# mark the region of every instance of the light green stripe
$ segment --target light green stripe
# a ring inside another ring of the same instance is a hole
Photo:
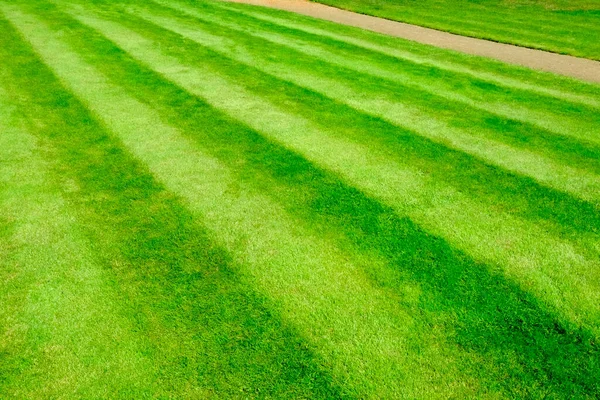
[[[377,116],[398,126],[406,128],[434,141],[475,156],[487,162],[517,173],[531,177],[544,184],[569,193],[579,198],[600,205],[600,176],[583,169],[571,167],[552,159],[528,150],[515,148],[502,142],[470,134],[463,129],[458,129],[430,114],[426,114],[420,109],[371,92],[361,91],[342,84],[334,78],[309,71],[299,65],[288,65],[283,69],[280,63],[247,51],[232,40],[215,35],[195,27],[189,27],[170,18],[154,16],[145,12],[140,12],[141,16],[163,27],[237,61],[249,65],[274,76],[302,86],[349,105],[359,111]]]
[[[74,397],[89,396],[91,389],[95,394],[108,384],[116,391],[125,387],[132,393],[143,394],[135,389],[150,378],[141,372],[152,368],[135,339],[129,336],[129,325],[119,314],[118,295],[111,286],[75,219],[58,190],[51,182],[50,165],[40,157],[43,146],[22,127],[19,120],[12,115],[11,106],[3,102],[4,93],[0,92],[0,203],[0,215],[12,224],[11,250],[0,257],[0,304],[0,350],[4,363],[8,362],[8,354],[16,352],[21,366],[29,365],[13,376],[14,371],[0,371],[3,376],[2,395],[8,398],[58,398],[64,396],[66,389]]]
[[[525,289],[534,293],[556,308],[565,316],[600,333],[600,323],[597,305],[600,299],[595,270],[600,266],[600,261],[587,259],[571,244],[546,232],[544,228],[486,206],[465,196],[456,190],[433,181],[423,172],[402,166],[367,147],[338,138],[319,128],[310,121],[294,115],[221,77],[217,72],[201,66],[186,65],[163,53],[157,44],[118,24],[95,17],[73,13],[80,21],[96,29],[113,41],[135,58],[187,90],[205,99],[215,107],[247,124],[266,136],[301,154],[313,162],[338,174],[352,185],[392,206],[401,214],[409,216],[432,232],[445,238],[451,243],[479,260],[500,266]]]
[[[203,220],[241,265],[245,265],[245,273],[263,292],[280,303],[282,314],[298,327],[319,353],[333,364],[334,375],[344,386],[369,388],[359,396],[376,398],[413,397],[426,392],[428,397],[446,398],[453,395],[465,395],[464,381],[475,388],[477,383],[465,376],[463,382],[455,382],[453,375],[461,375],[448,352],[453,347],[445,343],[439,332],[432,332],[431,338],[418,337],[424,348],[421,354],[411,354],[406,346],[415,323],[412,318],[399,309],[397,300],[386,291],[374,288],[357,263],[330,243],[305,230],[276,203],[264,196],[243,191],[227,168],[210,156],[197,149],[193,142],[183,137],[178,131],[162,122],[156,112],[135,100],[86,63],[37,19],[11,7],[4,7],[9,18],[34,46],[44,60],[60,78],[123,142],[132,153],[148,165],[152,173],[170,190],[182,197],[190,210]],[[177,75],[186,71],[171,62],[169,73]],[[406,287],[406,292],[415,294],[418,300],[419,287]],[[137,47],[137,36],[131,36],[130,46]],[[361,262],[378,262],[371,259]],[[414,382],[408,387],[404,382]]]
[[[250,16],[255,18],[302,31],[338,40],[364,48],[418,64],[429,65],[448,71],[469,75],[502,86],[526,90],[586,105],[600,109],[600,98],[573,92],[569,92],[563,89],[556,89],[515,78],[514,74],[493,72],[474,68],[462,64],[431,57],[425,57],[402,48],[402,41],[398,39],[399,45],[395,47],[380,44],[373,41],[338,33],[306,24],[297,22],[291,18],[280,18],[254,8],[242,7],[224,2],[212,2],[211,4],[218,7]],[[194,9],[177,2],[166,2],[162,0],[153,0],[157,3],[183,11]],[[438,50],[443,53],[449,51],[443,50]],[[465,55],[465,59],[472,58]],[[513,71],[518,69],[514,66]]]
[[[379,77],[438,96],[493,114],[529,123],[540,128],[565,136],[571,136],[581,140],[600,144],[600,135],[594,135],[599,126],[600,122],[586,123],[582,116],[574,117],[567,115],[559,115],[537,108],[536,103],[528,103],[520,102],[516,107],[514,99],[501,95],[490,94],[482,91],[476,95],[463,95],[444,79],[432,77],[425,81],[420,77],[403,72],[402,68],[389,69],[360,56],[352,57],[341,54],[336,54],[336,50],[329,46],[317,45],[298,37],[291,37],[271,31],[262,31],[248,26],[241,22],[226,21],[222,18],[215,18],[213,14],[199,12],[191,7],[173,5],[171,8],[198,19],[233,29],[244,35],[249,35],[291,48],[302,53],[339,66],[373,76]],[[169,20],[146,12],[140,12],[140,7],[130,8],[144,18],[158,24],[170,24]]]

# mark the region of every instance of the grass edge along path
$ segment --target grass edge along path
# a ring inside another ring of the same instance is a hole
[[[135,58],[142,61],[186,89],[206,99],[217,108],[240,119],[255,129],[303,155],[317,164],[336,172],[353,185],[392,206],[403,216],[407,213],[418,222],[478,259],[502,266],[513,278],[567,315],[569,320],[588,325],[594,331],[597,327],[597,310],[593,284],[582,277],[591,274],[589,267],[594,262],[583,256],[570,244],[507,214],[491,214],[479,205],[474,204],[455,190],[434,185],[417,171],[401,167],[395,162],[383,159],[373,160],[366,156],[364,146],[358,146],[341,139],[330,136],[304,119],[293,116],[209,70],[181,64],[178,60],[165,55],[145,38],[112,22],[76,12],[77,18],[94,27],[123,46]],[[509,253],[495,245],[506,241],[515,244]],[[273,120],[286,126],[287,132],[273,125]],[[445,223],[441,225],[437,223],[439,215],[445,215]],[[461,230],[465,220],[470,222],[468,231]],[[586,314],[592,319],[580,318]],[[427,203],[426,209],[420,208]]]
[[[487,57],[512,64],[570,77],[594,83],[600,83],[600,61],[559,54],[501,43],[452,34],[436,30],[356,13],[302,0],[289,1],[285,0],[235,0],[242,3],[257,6],[265,6],[298,13],[335,22],[354,26],[380,33],[386,34],[472,55]]]
[[[450,371],[460,375],[444,353],[429,353],[428,364],[417,362],[425,354],[413,355],[402,351],[414,321],[380,290],[374,288],[353,263],[329,245],[311,235],[301,233],[277,206],[264,197],[239,194],[228,200],[226,186],[230,178],[226,169],[210,156],[204,155],[192,144],[154,117],[152,112],[123,94],[120,89],[111,85],[77,57],[66,46],[55,39],[39,20],[13,7],[3,6],[4,13],[34,45],[42,57],[70,88],[84,100],[123,141],[130,150],[148,164],[154,175],[159,176],[166,186],[187,200],[187,207],[204,220],[220,237],[230,251],[252,267],[246,271],[259,288],[281,304],[282,311],[316,347],[319,354],[329,360],[334,376],[350,389],[371,397],[427,392],[434,396],[444,397],[453,392],[469,393],[477,384],[467,377],[459,379],[445,375]],[[411,387],[399,383],[400,376],[414,383]],[[136,119],[130,119],[130,109],[136,109]],[[276,245],[269,230],[277,231]],[[166,160],[173,157],[178,161],[174,165]],[[127,115],[129,119],[113,118],[118,115]],[[275,248],[287,250],[281,253],[273,252]],[[85,71],[85,76],[72,73]],[[372,336],[373,331],[379,332],[377,337]]]
[[[453,5],[441,2],[430,2],[420,9],[416,7],[405,9],[401,12],[394,12],[393,7],[382,7],[374,2],[369,2],[338,0],[311,0],[315,2],[353,12],[416,25],[470,37],[562,54],[591,59],[600,60],[600,47],[589,42],[595,33],[600,35],[600,31],[592,16],[598,16],[600,3],[596,5],[596,10],[572,10],[567,9],[558,11],[559,6],[553,2],[519,2],[496,2],[495,7],[475,2],[467,2],[460,10],[460,14],[452,9]],[[572,22],[573,18],[585,16],[587,11],[588,21]],[[574,9],[580,3],[574,1],[567,7]],[[585,32],[589,32],[587,38],[583,37]]]
[[[265,7],[255,7],[238,3],[216,1],[209,3],[213,6],[240,13],[265,21],[336,40],[386,55],[423,65],[431,65],[446,71],[468,75],[487,82],[516,89],[525,90],[555,97],[600,109],[599,86],[570,78],[507,64],[487,58],[464,54],[377,33],[346,25],[338,24],[276,9]],[[171,4],[183,4],[179,1]]]

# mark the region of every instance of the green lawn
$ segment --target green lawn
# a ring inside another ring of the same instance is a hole
[[[600,87],[272,10],[206,1],[0,0],[0,399],[87,398],[376,398],[595,398],[600,392]]]
[[[311,0],[321,3],[361,13],[428,27],[453,33],[582,57],[600,60],[600,0]]]

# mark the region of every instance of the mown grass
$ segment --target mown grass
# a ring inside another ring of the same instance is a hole
[[[26,260],[34,277],[23,276],[35,281],[22,283],[25,289],[39,285],[43,296],[47,296],[53,281],[43,281],[47,274],[51,279],[78,272],[76,260],[57,266],[55,261],[66,257],[59,252],[73,245],[72,230],[84,230],[87,247],[92,247],[95,260],[118,289],[108,297],[94,297],[95,303],[76,291],[87,288],[97,294],[100,284],[88,278],[62,284],[58,289],[66,293],[73,304],[51,304],[32,298],[25,304],[17,304],[24,296],[6,281],[3,293],[17,303],[11,311],[20,306],[39,309],[35,315],[26,315],[18,326],[28,327],[34,319],[39,329],[28,329],[23,338],[13,334],[2,346],[11,353],[3,355],[3,393],[7,396],[23,398],[61,396],[66,389],[69,397],[153,397],[177,394],[184,396],[211,396],[339,397],[307,348],[268,306],[268,300],[252,291],[241,281],[229,256],[216,246],[175,196],[171,195],[98,124],[76,98],[65,89],[4,23],[2,37],[13,39],[2,50],[2,65],[10,65],[10,70],[4,70],[3,82],[18,102],[32,136],[37,138],[51,159],[44,182],[17,181],[6,187],[7,196],[18,194],[17,184],[30,185],[46,197],[51,188],[65,192],[56,201],[67,201],[75,211],[78,225],[65,228],[68,236],[57,239],[57,251],[53,253],[45,242],[37,243],[27,236],[21,246],[38,246],[43,253],[38,255],[17,246],[9,254],[25,254],[35,259]],[[49,217],[49,211],[25,197],[23,201],[37,213],[30,216],[21,208],[21,218],[29,217],[38,224]],[[78,310],[93,311],[94,321],[91,326],[72,325],[70,321],[83,319]],[[117,336],[119,328],[114,319],[127,319],[126,336]],[[104,305],[108,310],[84,310],[86,300],[93,306]],[[4,149],[13,149],[20,143],[14,138]],[[140,346],[129,352],[122,351],[140,340]],[[46,234],[43,227],[36,226],[38,236]],[[41,173],[39,165],[29,165],[33,171]],[[46,356],[44,348],[52,348],[56,351]],[[81,359],[88,360],[79,369],[75,368]],[[116,303],[117,312],[105,306]],[[18,261],[8,258],[8,266]],[[136,364],[136,356],[145,361]]]
[[[542,269],[525,272],[521,277],[523,283],[542,294],[548,294],[547,301],[563,301],[550,292],[555,289],[546,283],[546,274],[554,274],[564,285],[581,284],[587,285],[588,279],[562,281],[562,275],[577,271],[577,275],[594,273],[587,268],[596,258],[595,251],[585,256],[589,243],[573,248],[573,244],[565,242],[549,233],[502,214],[489,214],[477,203],[459,193],[455,187],[440,186],[438,181],[419,175],[412,164],[401,164],[371,147],[368,151],[363,143],[358,143],[345,136],[339,137],[333,130],[315,126],[314,122],[283,109],[274,102],[263,100],[237,84],[230,83],[212,69],[206,56],[195,58],[198,45],[184,54],[195,61],[182,65],[179,60],[157,51],[149,40],[109,21],[86,17],[85,21],[126,47],[129,52],[195,94],[207,98],[221,110],[244,121],[271,138],[301,153],[317,164],[323,164],[371,195],[384,200],[402,213],[407,213],[434,231],[452,240],[460,238],[455,244],[478,255],[482,258],[506,266],[510,274],[523,274],[522,263],[539,265]],[[596,292],[585,286],[573,291],[566,289],[564,293],[576,293],[579,310],[584,307],[596,318]],[[496,245],[509,241],[512,253],[508,254]],[[342,85],[330,85],[325,88],[331,94]],[[578,239],[595,238],[594,228],[590,236],[582,235]],[[441,221],[436,217],[440,213],[445,213],[445,220]],[[569,312],[573,318],[579,311],[572,308]],[[270,85],[258,84],[261,92]],[[320,84],[328,78],[309,81]],[[571,181],[577,182],[578,176],[573,172]],[[185,46],[185,40],[177,39],[180,46]],[[166,50],[172,54],[180,54],[178,50]],[[137,22],[131,25],[139,28],[143,25]],[[372,160],[366,152],[378,156]],[[242,76],[246,83],[249,77],[247,73]],[[523,164],[538,169],[534,163]],[[564,305],[557,304],[558,308],[566,310]],[[363,139],[367,129],[361,129]],[[169,32],[162,32],[160,36],[165,37]],[[202,67],[190,67],[201,63]],[[541,250],[551,248],[555,251]]]
[[[492,138],[513,151],[528,150],[562,168],[571,167],[595,176],[597,131],[585,136],[575,130],[595,126],[593,86],[553,87],[564,95],[553,98],[537,80],[537,91],[520,88],[497,101],[525,107],[528,122],[500,111],[481,120],[479,107],[453,108],[458,95],[470,100],[485,96],[485,90],[445,89],[456,97],[438,95],[434,72],[428,89],[425,65],[399,80],[350,69],[339,50],[339,61],[323,60],[313,49],[342,50],[345,44],[267,24],[263,27],[247,15],[208,2],[197,7],[210,21],[201,21],[182,3],[147,4],[81,3],[3,4],[2,36],[8,44],[0,52],[3,110],[0,122],[8,133],[4,142],[2,217],[7,227],[0,231],[7,279],[3,291],[1,393],[13,397],[49,397],[63,393],[71,397],[248,397],[303,398],[594,397],[599,389],[597,284],[598,202],[564,190],[554,170],[546,183],[531,176],[535,170],[509,171],[466,150],[428,136],[419,119],[434,119],[481,140]],[[394,106],[419,102],[419,118],[407,123],[343,97],[326,79],[365,91],[364,103],[381,92]],[[358,46],[350,51],[382,71],[391,60]],[[43,245],[17,229],[28,220],[57,250],[40,251]],[[534,125],[537,113],[573,121],[554,130]],[[308,55],[269,39],[286,37],[310,44]],[[501,81],[501,72],[465,60]],[[23,165],[34,165],[35,177],[24,176]],[[42,226],[52,218],[61,221],[59,229]],[[566,95],[587,99],[587,105],[567,101]],[[419,89],[405,85],[423,73]],[[518,135],[528,135],[543,146],[530,145]],[[481,79],[464,72],[444,77]],[[20,193],[23,186],[34,188],[28,196]],[[20,202],[29,205],[25,213],[18,213]],[[375,35],[370,45],[385,46]],[[437,71],[444,62],[430,58]],[[59,301],[43,300],[60,292]],[[43,298],[29,296],[33,287]],[[246,38],[237,31],[252,28]]]
[[[596,0],[578,0],[574,1],[562,0],[541,1],[519,0],[471,0],[458,2],[450,0],[436,0],[391,2],[383,0],[314,0],[321,3],[361,13],[414,24],[465,35],[598,60],[600,60],[600,46],[596,39],[600,33],[600,2]]]

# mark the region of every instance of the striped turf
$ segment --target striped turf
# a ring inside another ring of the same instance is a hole
[[[600,108],[596,86],[566,78],[537,73],[525,68],[519,68],[479,57],[469,57],[459,53],[441,52],[435,47],[428,47],[343,25],[333,25],[323,21],[267,8],[249,7],[233,3],[213,3],[208,9],[212,10],[216,6],[234,11],[239,14],[249,15],[255,18],[331,39],[339,40],[346,43],[413,62],[422,65],[429,65],[433,63],[439,68],[461,74],[465,73],[490,83],[498,84],[505,90],[509,88],[524,89]],[[168,6],[180,8],[182,4],[169,2]]]
[[[299,29],[291,29],[284,23],[273,23],[250,13],[251,18],[244,18],[239,14],[234,17],[228,12],[219,12],[218,8],[205,7],[201,10],[176,2],[168,2],[160,4],[203,20],[211,32],[222,31],[222,25],[232,28],[237,35],[240,31],[264,39],[268,42],[274,42],[306,54],[313,55],[339,66],[394,81],[402,84],[416,87],[432,94],[439,94],[454,101],[492,113],[498,113],[502,116],[527,121],[546,129],[567,135],[576,133],[586,126],[579,120],[572,116],[581,111],[566,103],[553,103],[551,98],[542,98],[534,96],[527,92],[507,92],[505,88],[495,87],[468,76],[461,80],[459,74],[447,74],[439,67],[424,68],[400,58],[391,57],[362,49],[358,46],[352,46],[342,41],[328,40],[320,35],[312,35]],[[527,107],[528,103],[538,103],[536,108],[521,110],[506,105],[517,98],[523,102],[522,107]],[[590,122],[590,126],[596,126],[600,122],[600,118]],[[547,112],[538,112],[546,106]],[[373,58],[377,62],[369,62]]]
[[[563,159],[572,155],[574,146],[587,155],[585,163],[589,158],[598,158],[598,148],[597,137],[588,135],[600,122],[595,112],[588,110],[590,122],[582,121],[580,116],[575,124],[576,115],[582,115],[582,110],[571,110],[572,122],[561,128],[559,120],[568,120],[569,116],[540,115],[536,118],[554,129],[557,133],[538,130],[531,126],[476,109],[471,113],[464,113],[465,104],[456,105],[436,99],[434,95],[402,86],[389,85],[389,95],[385,94],[381,79],[370,79],[349,71],[346,80],[342,69],[307,61],[304,68],[294,67],[302,56],[286,48],[280,50],[269,48],[268,44],[255,40],[260,48],[260,54],[244,52],[239,39],[236,46],[232,47],[232,42],[198,30],[197,26],[186,28],[176,24],[173,29],[184,36],[217,50],[231,48],[226,54],[247,64],[259,63],[260,69],[271,74],[313,89],[347,103],[357,109],[388,120],[397,125],[411,128],[421,135],[437,141],[451,142],[452,147],[472,153],[489,162],[499,164],[507,169],[531,175],[541,181],[556,185],[585,199],[594,200],[600,191],[600,177],[585,171],[556,165],[552,162],[529,152],[519,151],[512,147],[507,147],[495,140],[499,130],[517,145],[525,142],[530,147],[564,148]],[[476,132],[489,138],[474,137],[457,128],[477,127]],[[575,135],[584,143],[576,142],[569,146],[569,140],[559,136],[564,132],[568,135]],[[158,18],[158,23],[174,26],[172,21]],[[268,58],[277,53],[283,53],[275,62]],[[564,109],[562,104],[549,104],[555,109]],[[213,27],[206,30],[223,32],[223,28]],[[346,65],[357,64],[348,56]],[[236,31],[232,37],[248,34]],[[598,165],[592,162],[585,166],[592,168]],[[472,115],[478,115],[480,120],[475,122]],[[445,118],[439,122],[441,109]],[[544,143],[544,136],[550,136],[546,139],[553,143]],[[494,110],[495,104],[491,103],[488,108]],[[321,74],[315,74],[313,70],[322,70]],[[336,73],[336,80],[328,79]],[[323,57],[333,58],[328,52]],[[426,113],[428,105],[433,112]],[[284,55],[290,60],[285,63]],[[532,102],[538,99],[526,99]],[[370,91],[371,86],[377,90]]]
[[[118,375],[111,376],[109,383],[114,389],[125,388],[128,395],[139,396],[142,392],[137,390],[138,382],[152,378],[144,372],[151,370],[152,362],[145,354],[130,320],[120,313],[119,296],[110,276],[105,273],[82,230],[50,175],[50,166],[41,156],[45,142],[36,140],[9,110],[13,107],[2,101],[2,140],[1,145],[2,165],[2,281],[1,340],[2,396],[9,398],[33,398],[58,397],[66,386],[71,394],[88,395],[99,371],[113,368],[116,360],[125,360],[120,366]],[[110,388],[98,388],[97,393],[106,396]]]
[[[62,393],[75,397],[155,397],[400,398],[592,396],[600,389],[598,338],[600,334],[598,172],[597,87],[567,83],[542,74],[520,85],[501,83],[509,68],[463,58],[464,70],[456,71],[432,55],[424,65],[408,57],[397,61],[407,68],[395,73],[393,64],[401,52],[427,58],[426,47],[398,43],[387,51],[386,39],[349,32],[333,39],[304,29],[287,29],[280,14],[277,23],[262,23],[249,13],[210,3],[194,6],[162,0],[141,5],[64,2],[27,4],[2,3],[0,92],[2,137],[0,240],[3,268],[0,394],[10,397],[52,397]],[[461,57],[446,53],[456,66]],[[362,60],[353,66],[353,53]]]
[[[509,273],[520,276],[526,285],[532,286],[541,293],[546,292],[553,301],[563,302],[555,293],[548,293],[565,281],[562,276],[568,274],[579,277],[568,281],[564,296],[576,295],[577,309],[557,303],[558,307],[576,318],[582,307],[597,318],[598,293],[588,286],[589,281],[579,279],[582,275],[594,273],[587,268],[596,263],[598,254],[594,251],[586,258],[584,251],[536,227],[498,212],[492,214],[479,204],[461,194],[455,187],[447,187],[423,175],[411,165],[404,165],[375,149],[372,156],[368,155],[366,146],[319,127],[314,122],[283,109],[275,103],[261,98],[210,69],[208,58],[193,50],[185,53],[203,61],[201,68],[184,64],[153,46],[151,41],[110,21],[91,17],[80,17],[117,41],[128,51],[164,75],[193,93],[206,98],[218,108],[240,119],[277,141],[305,155],[312,161],[336,172],[369,194],[381,199],[401,213],[406,213],[437,233],[441,233],[480,258],[507,266]],[[553,274],[558,282],[548,286],[546,281],[548,274]],[[497,245],[509,242],[510,254]],[[577,181],[574,173],[564,179]],[[597,238],[595,232],[589,232],[592,241]],[[572,284],[585,285],[573,291]],[[244,81],[250,80],[248,73],[243,73]],[[523,264],[535,266],[523,271]],[[442,222],[437,216],[442,214],[446,217]],[[167,33],[162,32],[159,37],[167,38]],[[368,130],[362,132],[362,142]],[[259,89],[268,85],[258,84]],[[585,239],[582,247],[588,247]],[[590,190],[595,196],[597,191]],[[289,103],[293,99],[284,99]]]
[[[213,393],[229,396],[260,393],[280,397],[335,397],[332,387],[306,348],[266,305],[268,301],[240,283],[229,257],[215,246],[174,196],[169,194],[98,125],[72,95],[64,90],[52,75],[40,65],[12,32],[3,26],[3,36],[16,38],[13,47],[3,54],[3,62],[10,57],[14,73],[5,81],[20,98],[35,131],[56,153],[55,182],[59,176],[71,195],[79,217],[98,247],[98,254],[109,274],[118,285],[120,293],[109,296],[110,303],[123,303],[133,326],[123,331],[132,337],[120,337],[114,321],[98,320],[106,341],[121,351],[138,337],[146,342],[143,348],[122,355],[107,346],[92,346],[85,336],[99,329],[94,325],[87,331],[77,332],[65,317],[81,319],[80,307],[85,310],[85,297],[67,288],[61,288],[77,306],[74,313],[68,312],[72,305],[32,301],[26,304],[49,318],[58,310],[66,315],[53,323],[70,333],[49,332],[37,338],[44,346],[73,353],[72,345],[54,342],[86,338],[82,346],[90,360],[98,358],[104,365],[89,365],[81,371],[75,369],[78,355],[85,361],[85,354],[70,354],[72,358],[40,358],[32,344],[15,347],[15,343],[8,342],[5,347],[15,353],[3,359],[6,363],[21,360],[25,368],[12,371],[5,366],[3,377],[14,378],[1,388],[10,397],[37,398],[54,397],[66,390],[75,397],[109,397],[112,392],[124,397],[153,397],[175,393],[204,397]],[[38,246],[46,258],[31,261],[31,268],[40,273],[62,254],[49,253],[45,245],[24,237],[33,246]],[[20,85],[24,70],[38,84],[35,90],[26,91]],[[84,275],[76,282],[76,286],[99,292],[98,285]],[[29,183],[17,176],[13,186],[7,186],[7,194],[18,193],[16,182]],[[134,361],[136,354],[149,361],[144,369]],[[57,244],[71,246],[71,236],[66,236]],[[37,213],[47,211],[38,207],[36,199],[29,202]],[[98,306],[106,302],[103,296],[90,304]],[[23,155],[16,154],[14,159],[32,162]],[[59,367],[57,376],[44,374]],[[65,268],[65,274],[74,274],[78,270]],[[40,327],[50,325],[37,317]],[[28,326],[22,323],[14,326],[13,330]],[[28,382],[29,373],[39,381]],[[218,379],[220,374],[226,374],[227,380]],[[39,370],[25,367],[38,364]],[[139,376],[146,368],[149,376]],[[14,54],[21,54],[22,58],[14,60]],[[43,222],[39,215],[30,218]],[[40,99],[40,90],[47,95]],[[48,115],[42,121],[38,115]],[[82,251],[70,251],[77,256]],[[122,339],[126,346],[118,346]]]
[[[421,65],[435,64],[437,67],[457,73],[466,73],[490,83],[500,84],[504,88],[520,88],[535,92],[542,93],[584,104],[600,107],[597,96],[597,86],[548,74],[541,74],[525,68],[519,68],[495,61],[452,52],[441,52],[435,47],[423,46],[410,42],[343,25],[335,25],[319,20],[268,8],[243,6],[235,3],[217,2],[208,6],[204,3],[195,5],[202,10],[213,10],[215,6],[231,10],[239,14],[248,15],[261,20],[281,25],[327,38],[334,39],[377,52],[395,56],[400,59],[411,61]],[[162,3],[179,9],[191,0],[182,0],[185,2]],[[158,3],[162,0],[153,0]]]

